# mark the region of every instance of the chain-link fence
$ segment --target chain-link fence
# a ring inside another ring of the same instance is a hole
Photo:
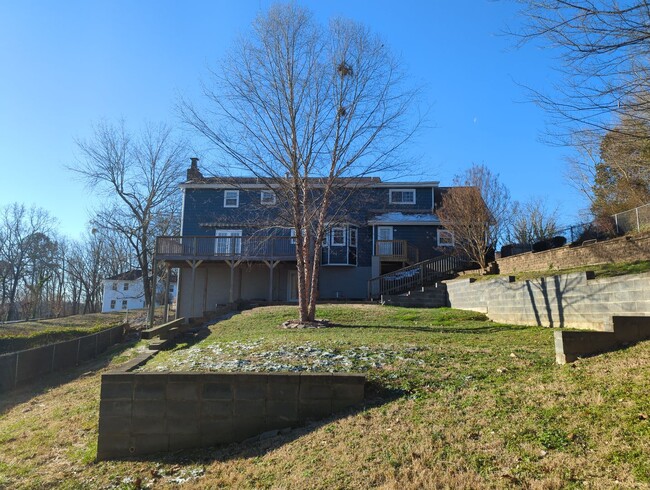
[[[650,204],[645,204],[645,205],[613,215],[616,227],[617,234],[623,234],[631,232],[638,232],[650,229]]]

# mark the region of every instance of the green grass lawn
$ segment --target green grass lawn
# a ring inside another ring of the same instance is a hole
[[[72,339],[80,336],[87,335],[124,323],[125,317],[124,311],[115,313],[98,313],[82,315],[75,315],[66,317],[16,323],[0,324],[0,354],[20,350],[31,348]]]
[[[522,281],[570,273],[592,271],[596,278],[601,278],[612,277],[630,274],[638,274],[650,271],[650,261],[635,261],[633,262],[605,263],[601,264],[561,269],[549,269],[541,271],[527,271],[504,275],[495,275],[465,274],[462,278],[472,278],[478,280],[489,280],[499,277],[514,276],[517,281]]]
[[[295,307],[265,307],[247,311],[212,326],[212,335],[195,345],[182,345],[155,358],[145,369],[223,370],[223,366],[238,366],[236,370],[274,370],[280,365],[292,370],[319,370],[363,372],[371,382],[371,399],[366,406],[268,440],[128,461],[93,463],[97,432],[100,370],[51,389],[13,393],[0,402],[0,487],[133,488],[142,487],[168,488],[184,480],[193,488],[528,488],[551,489],[576,488],[650,488],[650,342],[564,366],[554,365],[552,329],[494,324],[478,313],[446,309],[409,309],[371,305],[323,305],[316,316],[332,321],[336,326],[323,329],[286,330],[278,327],[284,320],[296,318]]]

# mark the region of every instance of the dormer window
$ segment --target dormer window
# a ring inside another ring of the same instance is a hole
[[[261,199],[260,201],[262,205],[274,205],[276,202],[276,196],[274,192],[269,190],[262,190],[261,193]]]
[[[389,189],[389,204],[401,204],[414,205],[416,202],[416,196],[415,189]]]
[[[224,190],[224,208],[237,208],[239,205],[239,190]]]

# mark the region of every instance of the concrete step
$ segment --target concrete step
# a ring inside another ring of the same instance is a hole
[[[185,322],[185,318],[180,318],[170,322],[141,331],[141,337],[144,339],[151,339],[155,337],[160,337],[166,333],[170,328],[181,325]]]

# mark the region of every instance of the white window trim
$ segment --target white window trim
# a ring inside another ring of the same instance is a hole
[[[129,289],[129,283],[127,282],[126,281],[123,285],[123,291],[128,291]]]
[[[242,230],[240,229],[238,230],[215,230],[215,255],[241,254],[241,246],[242,240],[232,240],[232,237],[238,237],[242,237]],[[219,238],[226,239],[227,241],[227,250],[219,253],[218,248],[220,243]],[[235,251],[231,250],[231,246],[233,242],[234,241],[235,245]]]
[[[438,229],[437,232],[437,238],[438,246],[441,247],[453,247],[455,244],[455,238],[453,232],[448,230],[442,229]],[[441,243],[441,234],[449,234],[451,237],[451,243]]]
[[[389,204],[411,205],[415,205],[416,203],[416,190],[413,188],[406,189],[398,188],[396,189],[389,189]],[[393,201],[393,193],[397,193],[398,192],[402,193],[405,192],[412,192],[413,198],[413,202],[406,202],[402,201],[398,202]]]
[[[296,240],[296,229],[294,228],[290,228],[290,244],[292,245],[296,245],[297,241]]]
[[[260,193],[260,203],[263,205],[275,205],[277,200],[275,192],[268,190],[262,190]],[[270,195],[271,200],[265,200],[265,196],[268,198]]]
[[[347,243],[346,238],[346,228],[344,227],[332,227],[331,232],[331,245],[334,246],[342,246],[340,247],[346,246]],[[337,231],[338,230],[342,231],[341,232],[342,242],[335,242],[335,231]]]
[[[224,196],[223,207],[226,208],[238,208],[239,206],[239,190],[226,189],[228,190],[224,190]],[[232,195],[230,198],[228,196],[229,193],[235,193],[236,203],[237,204],[231,205],[227,204],[228,199],[230,199],[232,199]]]
[[[357,247],[358,239],[358,228],[354,227],[350,227],[349,230],[349,246],[352,247]],[[354,236],[354,241],[353,239]]]
[[[122,300],[121,307],[121,309],[128,309],[128,300]]]
[[[116,301],[117,300],[113,299],[111,300],[110,301],[110,309],[115,309],[116,305]]]

